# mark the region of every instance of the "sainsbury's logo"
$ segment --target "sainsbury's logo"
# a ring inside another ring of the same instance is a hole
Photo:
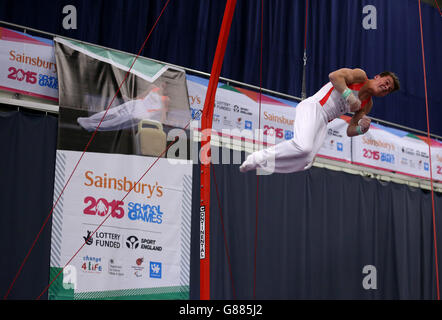
[[[294,120],[292,119],[288,119],[283,115],[277,115],[264,111],[264,119],[270,121],[278,123],[292,126],[294,124]]]
[[[202,99],[198,96],[199,95],[193,96],[189,95],[190,104],[192,105],[195,104],[201,104]]]
[[[365,144],[369,145],[386,149],[390,151],[394,151],[395,149],[395,145],[392,143],[386,142],[378,139],[378,140],[371,138],[363,136],[362,139],[364,144]]]

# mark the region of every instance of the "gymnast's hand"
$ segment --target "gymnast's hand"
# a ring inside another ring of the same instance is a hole
[[[364,115],[358,122],[358,127],[359,125],[362,132],[362,133],[366,133],[369,129],[371,121],[372,120],[368,117]]]
[[[358,111],[361,107],[361,101],[352,93],[350,93],[345,99],[347,103],[348,103],[350,107],[350,111],[353,112],[354,112]]]

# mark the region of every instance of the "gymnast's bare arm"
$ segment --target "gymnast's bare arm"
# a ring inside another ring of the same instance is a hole
[[[357,68],[356,69],[342,68],[330,73],[329,78],[336,90],[342,94],[346,88],[350,85],[354,83],[358,83],[365,82],[368,78],[364,70]]]

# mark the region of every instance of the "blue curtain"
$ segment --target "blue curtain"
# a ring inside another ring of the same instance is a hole
[[[306,71],[308,96],[312,94],[328,81],[328,73],[340,67],[362,67],[370,77],[384,70],[395,71],[401,79],[402,87],[401,91],[383,99],[376,99],[371,116],[426,131],[425,107],[418,10],[418,0],[328,0],[309,0],[307,46],[308,61]],[[59,0],[41,3],[30,0],[9,0],[0,2],[0,19],[136,54],[167,0],[136,1],[104,0],[89,1],[83,0]],[[171,0],[143,52],[148,57],[206,72],[210,71],[226,1]],[[263,87],[301,97],[301,92],[304,40],[306,0],[264,0],[263,75]],[[237,5],[221,75],[225,77],[259,86],[261,1],[240,1]],[[442,135],[442,124],[438,121],[442,116],[442,99],[438,93],[442,69],[440,32],[442,28],[442,21],[436,8],[422,2],[422,9],[429,99],[431,123],[430,128],[433,133]],[[76,30],[66,30],[62,28],[63,7],[69,4],[77,7],[78,21]],[[363,9],[367,5],[375,6],[377,13],[377,30],[365,30],[362,25]]]
[[[0,160],[0,201],[2,205],[0,217],[0,251],[2,255],[0,262],[0,290],[2,297],[6,294],[10,285],[20,266],[50,211],[52,207],[52,203],[55,163],[55,155],[57,135],[57,117],[51,116],[15,112],[0,112],[0,149],[2,153]],[[10,293],[7,299],[35,299],[49,283],[49,270],[51,227],[51,218],[48,222]],[[41,298],[47,299],[47,291]]]
[[[431,196],[429,192],[402,184],[388,183],[355,175],[314,167],[307,171],[291,174],[275,174],[259,177],[259,195],[256,194],[256,173],[238,174],[238,165],[215,165],[211,181],[211,208],[210,214],[211,228],[211,299],[253,299],[256,214],[256,198],[258,198],[258,219],[256,273],[256,299],[354,299],[358,300],[423,299],[437,299],[435,263],[433,240]],[[191,270],[190,299],[199,299],[199,197],[193,197],[192,217]],[[363,280],[369,274],[363,272],[365,266],[376,267],[376,289],[364,287]],[[438,260],[440,260],[442,220],[436,217]],[[193,193],[199,195],[199,166],[194,166]],[[435,193],[436,216],[442,204],[442,194]],[[230,257],[230,266],[226,251],[226,247]],[[221,216],[224,224],[224,232],[221,223]],[[439,275],[442,270],[439,262]]]
[[[418,0],[393,0],[385,1],[379,0],[347,1],[343,0],[323,1],[312,1],[309,12],[308,47],[309,61],[307,69],[307,83],[308,94],[312,94],[325,82],[330,71],[343,67],[359,67],[365,70],[368,76],[372,77],[385,70],[394,71],[401,79],[401,91],[381,99],[374,98],[374,105],[371,115],[378,118],[426,131],[425,103],[419,19]],[[442,49],[442,42],[438,40],[442,29],[442,21],[436,9],[422,2],[422,13],[425,47],[426,66],[430,115],[433,120],[430,124],[431,131],[440,135],[442,131],[442,124],[438,120],[442,118],[442,99],[438,93],[442,74],[442,63],[440,56]],[[362,25],[363,9],[367,5],[373,5],[377,12],[377,29],[364,29]]]

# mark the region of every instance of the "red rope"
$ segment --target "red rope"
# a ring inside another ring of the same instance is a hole
[[[257,253],[258,231],[258,209],[259,201],[258,203],[259,197],[259,175],[257,175],[256,203],[255,206],[256,210],[255,215],[255,228],[254,251],[254,257],[253,290],[253,298],[256,299],[256,285],[257,263]],[[259,123],[258,129],[262,128],[261,127],[261,111],[262,89],[262,82],[263,48],[263,0],[261,0],[261,20],[260,43],[260,77],[259,100]]]
[[[420,30],[422,53],[422,61],[424,78],[425,100],[426,109],[427,131],[427,141],[429,149],[430,175],[431,190],[432,206],[433,230],[433,236],[435,256],[436,281],[437,293],[437,300],[441,300],[440,299],[439,278],[438,265],[437,242],[436,225],[435,215],[434,194],[433,185],[432,168],[431,145],[430,131],[429,118],[429,109],[428,104],[427,85],[426,70],[425,61],[424,46],[423,31],[422,21],[421,6],[421,1],[419,0],[419,12]]]
[[[43,224],[30,248],[18,270],[8,290],[3,299],[6,300],[10,293],[22,270],[35,246],[41,234],[53,212],[60,198],[70,181],[79,164],[94,138],[111,105],[112,105],[122,86],[125,82],[133,66],[144,48],[146,44],[157,24],[160,18],[171,0],[167,0],[167,1],[150,31],[148,35],[144,41],[133,62],[126,74],[118,89],[113,98],[107,107],[105,112],[100,122],[91,137],[81,155],[73,170],[68,179],[61,192],[57,198],[49,214],[46,218]]]
[[[231,26],[236,5],[236,0],[228,0],[226,5],[219,35],[208,86],[203,109],[203,115],[201,121],[201,169],[200,182],[201,186],[200,195],[200,201],[201,219],[204,219],[204,234],[202,236],[204,240],[204,256],[200,256],[200,300],[210,300],[210,185],[210,156],[210,145],[214,106],[216,91],[222,66]]]
[[[437,7],[440,15],[442,16],[442,13],[437,1],[438,0],[434,0]]]

